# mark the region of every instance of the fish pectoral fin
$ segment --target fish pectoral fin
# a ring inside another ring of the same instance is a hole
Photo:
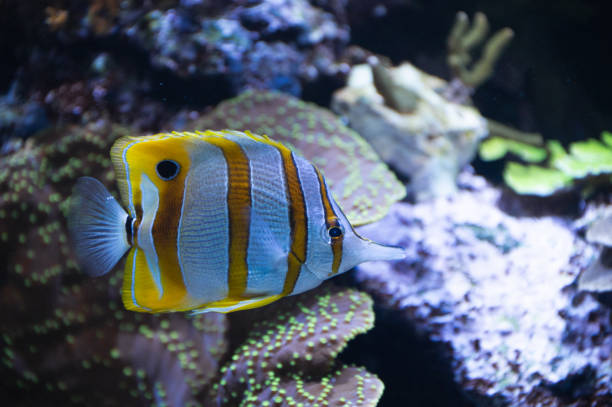
[[[289,250],[288,248],[283,248],[279,237],[273,230],[263,216],[254,211],[252,211],[250,215],[253,221],[250,230],[250,234],[259,238],[253,241],[256,250],[260,252],[265,253],[268,258],[272,259],[276,267],[276,265],[286,261]]]
[[[190,311],[191,316],[192,315],[209,312],[227,313],[242,310],[257,308],[273,302],[283,297],[283,295],[278,294],[274,295],[262,296],[251,298],[249,295],[246,299],[244,296],[239,299],[226,299],[207,304]]]

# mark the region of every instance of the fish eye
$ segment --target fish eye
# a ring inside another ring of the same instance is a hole
[[[332,239],[341,237],[343,235],[343,231],[342,227],[338,226],[333,226],[328,229],[328,234]]]
[[[172,160],[162,160],[157,164],[156,169],[158,176],[163,180],[167,181],[171,180],[177,176],[180,171],[180,165],[176,161]]]

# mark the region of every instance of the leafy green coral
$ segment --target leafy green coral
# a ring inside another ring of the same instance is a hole
[[[263,91],[248,91],[233,99],[223,102],[207,115],[189,125],[195,129],[231,129],[250,130],[259,134],[265,134],[274,139],[285,143],[311,161],[321,169],[334,196],[352,224],[357,225],[372,222],[381,218],[387,213],[390,206],[405,196],[405,188],[381,160],[367,142],[355,132],[347,127],[332,113],[327,110],[282,93]]]
[[[547,156],[547,152],[545,148],[532,145],[515,140],[499,137],[490,137],[483,141],[479,147],[479,155],[482,160],[487,161],[492,161],[501,159],[508,154],[514,154],[524,161],[534,163],[543,161]]]
[[[531,163],[541,162],[547,157],[546,166],[540,165],[525,165],[515,162],[509,162],[506,166],[503,176],[507,185],[519,194],[527,194],[543,196],[547,196],[565,188],[573,187],[579,183],[588,184],[602,181],[608,183],[612,182],[612,133],[602,132],[601,140],[591,139],[571,143],[568,153],[559,142],[554,140],[549,141],[545,147],[534,146],[514,140],[495,138],[484,141],[480,147],[480,156],[485,160],[493,160],[502,158],[506,153],[510,152]]]
[[[370,329],[374,321],[371,298],[366,294],[350,289],[339,289],[326,286],[299,297],[285,299],[275,307],[272,315],[255,325],[244,344],[238,348],[227,365],[221,369],[222,376],[212,389],[210,397],[216,406],[262,406],[266,405],[309,406],[341,405],[346,406],[375,406],[382,394],[383,384],[377,377],[358,367],[338,366],[333,362],[336,356],[354,336]]]

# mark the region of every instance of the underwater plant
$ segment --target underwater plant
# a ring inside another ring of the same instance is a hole
[[[464,12],[458,12],[451,30],[447,39],[447,62],[453,78],[444,91],[446,98],[459,103],[465,103],[476,88],[489,79],[493,73],[495,64],[514,36],[513,31],[509,28],[502,28],[485,42],[481,57],[472,64],[471,52],[485,41],[489,31],[489,24],[486,15],[478,11],[474,16],[471,27],[468,15]]]
[[[569,145],[568,152],[557,140],[551,140],[541,147],[513,140],[493,138],[484,141],[480,147],[480,156],[483,160],[488,161],[501,159],[509,152],[532,164],[523,164],[511,161],[507,163],[503,173],[503,177],[506,184],[517,193],[542,196],[549,196],[565,189],[579,188],[585,196],[599,185],[610,185],[612,181],[612,132],[602,132],[600,141],[592,138],[582,141],[573,142]]]

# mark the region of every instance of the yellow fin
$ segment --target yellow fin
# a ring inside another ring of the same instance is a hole
[[[124,136],[115,141],[110,152],[111,159],[115,173],[118,187],[120,192],[121,200],[125,208],[129,206],[129,190],[127,178],[127,167],[124,162],[124,150],[131,144],[142,139],[138,137],[128,136]]]
[[[285,296],[278,294],[269,296],[250,298],[243,298],[233,299],[229,298],[222,300],[206,304],[203,306],[191,310],[191,314],[196,314],[208,312],[214,312],[227,313],[242,310],[244,310],[261,307],[278,300]]]
[[[160,308],[162,294],[159,290],[155,282],[144,253],[141,249],[135,247],[130,250],[125,265],[122,293],[122,298],[125,308],[131,311],[146,312],[158,312],[169,311],[169,309]]]

